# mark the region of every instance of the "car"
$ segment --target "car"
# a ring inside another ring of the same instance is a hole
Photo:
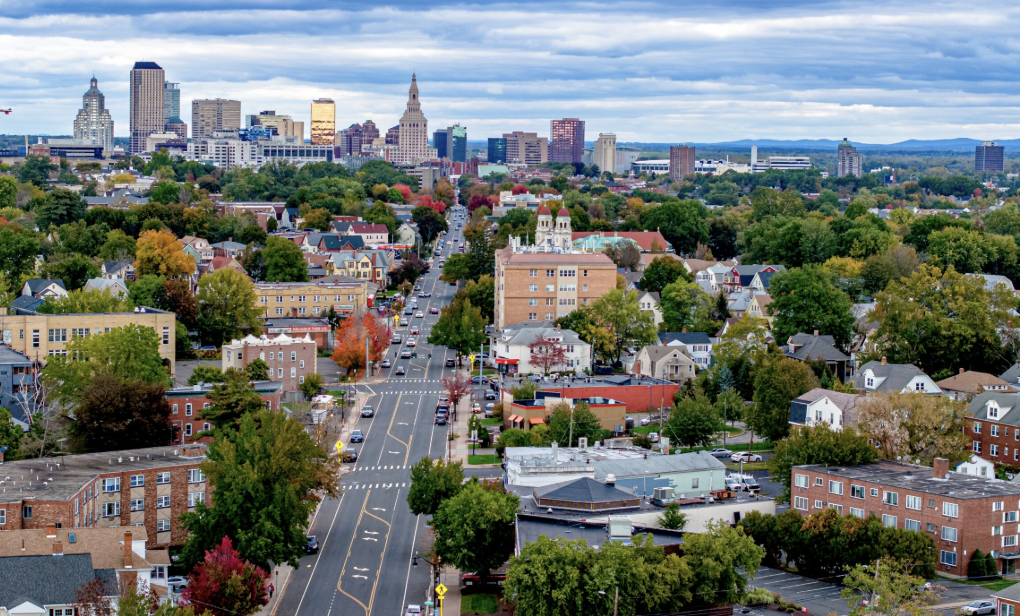
[[[399,345],[402,341],[402,338],[398,333],[391,338],[391,344]]]
[[[416,340],[413,338],[408,338],[406,345],[408,347],[415,347],[416,345]]]
[[[411,351],[405,349],[401,351],[400,356],[401,359],[410,359],[411,355]]]
[[[731,460],[734,462],[758,462],[762,461],[762,456],[758,454],[754,454],[749,452],[743,451],[745,452],[736,452],[731,455]]]
[[[446,359],[445,363],[445,367],[452,368],[456,367],[456,363],[454,359]]]
[[[345,448],[341,454],[341,461],[345,463],[352,463],[357,461],[358,457],[357,450],[350,448]]]
[[[453,244],[453,242],[449,240],[445,243],[449,246],[452,246]]]
[[[482,585],[482,579],[480,575],[476,573],[466,573],[461,575],[461,585],[468,587]],[[490,573],[485,580],[485,586],[502,586],[506,578],[506,573]]]
[[[487,390],[486,392],[485,390],[484,396],[483,396],[485,400],[497,400],[497,396],[496,392],[491,390]]]
[[[421,616],[423,613],[421,606],[416,604],[409,604],[405,610],[404,616]]]
[[[470,380],[471,384],[488,384],[488,380],[486,376],[481,376],[475,375],[477,376],[472,376]]]
[[[423,291],[418,292],[418,297],[423,298],[427,298],[431,297],[431,293]]]
[[[996,610],[995,603],[987,600],[975,600],[960,608],[960,613],[970,615],[995,614]]]
[[[660,441],[660,437],[658,433],[656,432],[650,432],[649,434],[648,432],[648,437],[652,443],[657,443]]]
[[[400,319],[399,324],[402,326],[406,326],[409,324],[409,320],[405,317]]]
[[[439,309],[435,307],[431,307],[429,310],[429,313],[432,314],[439,314]]]
[[[319,545],[317,539],[315,535],[307,535],[306,552],[308,554],[317,554],[319,550]]]
[[[361,413],[361,417],[365,417],[369,418],[374,416],[374,409],[371,405],[367,405],[362,408]]]
[[[471,413],[475,414],[479,413],[481,411],[481,407],[479,403],[475,402],[474,404],[473,402]]]
[[[409,331],[410,335],[418,335],[420,334],[420,330],[416,325],[415,327],[411,327]]]
[[[404,311],[404,315],[412,315],[414,311],[414,309],[410,306],[408,306]]]
[[[733,452],[725,448],[716,448],[709,451],[709,454],[714,457],[723,458],[727,458],[732,456]]]
[[[435,415],[434,424],[437,425],[447,425],[448,419],[448,414],[444,413],[438,413]]]
[[[351,433],[349,440],[350,443],[359,443],[364,441],[364,435],[360,429],[354,429]]]
[[[735,491],[742,491],[744,488],[743,482],[738,479],[734,477],[728,477],[725,479],[726,487],[727,489]]]
[[[395,370],[395,374],[398,375],[405,375],[406,373],[405,368],[402,366],[397,366]]]
[[[645,417],[641,419],[640,424],[642,426],[646,426],[650,425],[651,421],[651,417]]]
[[[380,364],[382,368],[388,368],[392,365],[389,359],[387,358],[386,358],[382,360],[381,364]]]
[[[188,586],[189,580],[182,576],[173,576],[168,578],[167,579],[167,587],[170,592],[178,596]]]
[[[422,311],[418,311],[415,315],[416,318],[422,318],[424,317],[424,313]]]

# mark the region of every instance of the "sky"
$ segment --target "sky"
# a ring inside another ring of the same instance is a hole
[[[191,126],[191,99],[219,97],[242,100],[242,115],[271,109],[307,123],[312,99],[328,96],[337,102],[337,129],[371,118],[383,130],[396,124],[405,106],[411,73],[417,71],[422,107],[432,130],[458,122],[467,127],[470,141],[520,129],[548,135],[550,118],[577,117],[585,120],[587,141],[612,131],[620,142],[719,142],[743,139],[839,139],[875,143],[948,138],[1003,139],[1020,137],[1020,37],[1020,3],[977,0],[915,1],[721,0],[715,3],[677,0],[558,2],[538,0],[503,2],[280,0],[89,0],[0,0],[0,108],[13,108],[11,116],[0,115],[0,133],[69,134],[93,73],[113,115],[116,136],[128,135],[128,73],[136,60],[155,61],[182,90],[182,119]]]

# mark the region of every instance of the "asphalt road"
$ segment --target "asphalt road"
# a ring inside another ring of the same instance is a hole
[[[358,388],[371,394],[368,401],[376,410],[373,418],[356,418],[357,426],[365,435],[365,442],[354,446],[359,452],[358,462],[344,466],[340,483],[343,496],[322,502],[309,531],[317,536],[320,553],[304,557],[287,584],[275,614],[305,616],[355,616],[376,614],[394,616],[401,614],[408,603],[423,603],[429,581],[429,567],[423,563],[412,567],[412,556],[420,550],[427,528],[423,519],[410,513],[406,502],[411,466],[425,456],[437,459],[444,457],[449,426],[436,426],[433,422],[435,408],[443,388],[440,378],[452,370],[444,368],[445,359],[454,355],[444,347],[429,347],[426,337],[439,316],[428,314],[429,307],[444,307],[457,289],[438,280],[440,269],[435,266],[421,281],[423,290],[432,292],[432,298],[419,298],[419,307],[425,314],[424,318],[409,318],[410,325],[396,329],[405,340],[410,326],[422,328],[417,340],[418,359],[393,359],[393,352],[407,347],[392,345],[387,354],[394,366],[383,371],[388,376],[383,383]],[[462,239],[454,223],[442,246],[447,257],[457,246],[445,246],[446,239]],[[401,376],[393,374],[397,366],[403,366],[408,374]]]

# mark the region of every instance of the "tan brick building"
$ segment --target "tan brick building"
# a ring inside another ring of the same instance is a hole
[[[269,365],[270,378],[282,383],[282,392],[295,392],[300,390],[306,376],[316,372],[317,344],[310,336],[292,337],[285,334],[273,336],[263,335],[259,337],[250,335],[222,346],[222,367],[224,371],[232,367],[242,371],[254,359],[261,359]]]
[[[52,525],[62,528],[97,528],[145,526],[148,549],[180,544],[187,533],[180,525],[179,516],[186,511],[193,511],[196,501],[209,502],[211,488],[198,466],[207,459],[205,445],[147,448],[8,462],[3,465],[3,489],[0,493],[0,530],[37,529]]]
[[[114,328],[135,325],[153,328],[160,340],[159,350],[161,357],[169,361],[170,370],[173,375],[175,360],[175,345],[176,317],[174,313],[143,307],[133,312],[114,313],[44,314],[18,308],[14,314],[9,314],[7,309],[0,307],[0,328],[3,332],[3,342],[11,348],[35,360],[45,362],[47,356],[66,355],[66,344],[75,338],[106,332]]]
[[[368,308],[368,281],[352,281],[351,282],[291,283],[256,283],[255,288],[264,317],[317,317],[325,314],[331,305],[339,314],[363,315]]]

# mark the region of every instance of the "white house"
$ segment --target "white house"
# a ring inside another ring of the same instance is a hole
[[[21,293],[22,296],[29,296],[44,299],[50,297],[65,297],[69,295],[62,279],[29,279],[23,287]]]
[[[984,459],[976,455],[972,455],[968,461],[957,463],[955,468],[955,472],[963,474],[994,478],[995,474],[994,464],[990,461]]]
[[[533,374],[542,374],[544,369],[531,362],[536,352],[541,353],[541,346],[534,343],[544,340],[563,349],[565,364],[551,367],[547,372],[583,372],[591,369],[591,346],[580,338],[575,332],[558,328],[548,322],[524,322],[507,326],[492,340],[493,361],[499,370],[506,373]]]
[[[900,392],[904,393],[919,392],[940,396],[943,392],[929,376],[912,364],[888,364],[884,358],[880,361],[870,361],[859,368],[853,379],[854,385],[859,392],[864,393],[878,392],[895,393]]]
[[[639,307],[642,312],[650,312],[653,317],[655,325],[658,326],[663,320],[663,314],[659,303],[660,295],[658,292],[639,291],[638,292],[638,299]]]
[[[119,297],[126,297],[129,292],[127,287],[124,281],[119,279],[99,278],[88,279],[84,287],[85,291],[92,290],[100,290]]]
[[[686,348],[681,345],[666,346],[656,345],[646,345],[635,355],[633,373],[644,376],[658,378],[663,378],[671,381],[683,383],[694,378],[696,374],[695,363],[689,355]]]
[[[844,425],[852,425],[856,422],[852,414],[861,395],[837,392],[819,388],[815,388],[791,401],[790,416],[789,422],[794,425],[805,426],[814,426],[822,424],[826,424],[835,431],[842,431]]]
[[[404,245],[414,245],[416,240],[417,234],[416,226],[405,221],[400,226],[397,230],[397,243]]]
[[[707,333],[701,332],[682,332],[678,333],[670,332],[657,334],[661,345],[668,346],[682,345],[686,347],[688,356],[692,359],[697,367],[703,369],[711,366],[713,357],[712,350],[713,346]]]

